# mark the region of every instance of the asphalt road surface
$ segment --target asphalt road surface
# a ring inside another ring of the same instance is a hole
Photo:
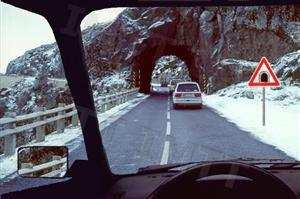
[[[211,109],[205,106],[201,109],[187,109],[173,110],[171,97],[167,95],[152,95],[139,104],[134,108],[102,131],[104,143],[112,171],[116,173],[129,173],[134,172],[140,167],[157,164],[161,164],[187,162],[215,160],[221,160],[241,158],[279,158],[291,160],[286,154],[272,146],[263,143],[256,139],[248,132],[241,130],[234,124],[229,122],[224,118],[220,116]],[[17,177],[0,185],[0,194],[7,192],[50,183],[57,181],[52,179],[25,179]],[[70,153],[70,164],[76,159],[82,159],[86,158],[84,145],[81,139],[81,145]]]

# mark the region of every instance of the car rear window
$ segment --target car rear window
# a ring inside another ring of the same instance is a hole
[[[198,86],[195,84],[179,84],[177,88],[177,92],[195,92],[199,91]]]

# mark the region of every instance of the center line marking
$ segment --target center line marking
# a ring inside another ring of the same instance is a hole
[[[170,112],[168,110],[167,115],[167,119],[170,120]]]
[[[164,145],[163,152],[160,164],[163,165],[168,163],[169,155],[169,151],[170,143],[169,141],[165,141]]]
[[[166,135],[169,136],[171,133],[171,125],[170,121],[167,121]]]

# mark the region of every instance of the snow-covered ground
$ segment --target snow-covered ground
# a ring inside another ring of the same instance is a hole
[[[44,142],[34,143],[35,142],[29,143],[25,146],[67,146],[69,150],[69,153],[78,147],[79,147],[83,140],[81,128],[79,127],[73,128],[75,127],[69,127],[65,129],[64,133],[60,134],[53,133],[47,136]],[[102,130],[120,117],[125,114],[145,99],[149,95],[137,94],[137,97],[129,101],[119,105],[103,113],[98,113],[98,117],[100,124],[100,130]],[[12,156],[8,157],[0,156],[0,182],[5,177],[10,175],[11,179],[16,176],[17,167],[17,152]],[[11,175],[11,174],[15,173],[15,175]]]
[[[233,85],[217,92],[216,94],[204,96],[204,103],[229,120],[229,121],[234,123],[242,129],[251,133],[254,137],[283,151],[295,159],[300,160],[300,87],[296,86],[285,86],[280,89],[266,89],[266,126],[262,126],[262,104],[261,99],[262,93],[262,89],[251,89],[247,87],[246,83],[241,83],[236,85]]]

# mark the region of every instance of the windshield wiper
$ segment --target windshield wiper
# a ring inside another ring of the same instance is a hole
[[[292,163],[279,163],[273,164],[268,168],[275,169],[300,169],[300,162],[294,162]]]
[[[243,162],[254,165],[264,165],[265,168],[276,169],[288,169],[293,168],[300,169],[300,162],[296,161],[288,162],[284,162],[287,160],[277,158],[269,159],[248,158],[239,158],[235,159],[226,160],[214,161],[207,161],[195,162],[181,163],[177,163],[165,165],[153,165],[145,167],[139,168],[137,174],[161,173],[171,171],[177,171],[176,168],[180,168],[182,171],[181,166],[184,170],[185,169],[187,165],[189,167],[193,166],[197,164],[202,164],[214,162],[225,162],[223,161],[230,162]]]
[[[137,174],[144,174],[155,173],[159,173],[166,172],[172,169],[189,165],[194,164],[200,164],[196,162],[189,162],[187,163],[177,163],[165,165],[153,165],[145,167],[139,168]]]
[[[285,159],[275,158],[267,159],[269,158],[256,158],[246,157],[242,157],[244,158],[240,158],[229,160],[230,161],[242,161],[249,162],[247,161],[252,162],[250,161],[254,162],[257,161],[272,162],[282,162],[286,161]]]

